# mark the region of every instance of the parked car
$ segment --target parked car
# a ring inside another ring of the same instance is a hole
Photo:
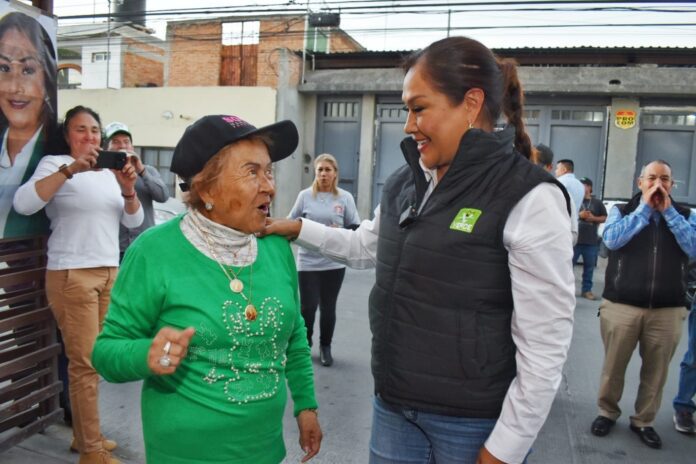
[[[155,224],[160,224],[169,220],[186,211],[186,207],[182,201],[171,196],[165,203],[153,202]]]

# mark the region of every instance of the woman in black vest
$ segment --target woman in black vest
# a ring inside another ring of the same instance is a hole
[[[295,238],[300,245],[337,257],[351,267],[376,267],[376,282],[370,297],[370,323],[373,334],[372,369],[375,382],[374,413],[369,463],[522,463],[545,420],[558,387],[571,338],[575,296],[571,262],[573,250],[567,193],[548,173],[530,163],[531,145],[523,124],[523,96],[514,62],[499,59],[481,43],[464,37],[442,39],[407,59],[402,97],[409,115],[404,130],[409,136],[400,144],[407,164],[392,174],[385,184],[374,221],[364,221],[356,231],[333,229],[308,221],[269,220],[267,231]],[[509,124],[499,132],[494,129],[502,112]]]

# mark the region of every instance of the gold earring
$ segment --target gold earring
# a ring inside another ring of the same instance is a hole
[[[471,121],[469,121],[468,128],[469,129],[473,129],[474,127]]]

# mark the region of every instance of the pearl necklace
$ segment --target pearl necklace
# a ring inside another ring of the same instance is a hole
[[[258,311],[252,302],[253,280],[253,261],[240,266],[239,272],[235,273],[230,265],[229,271],[233,274],[230,276],[227,269],[222,263],[214,251],[207,233],[198,221],[195,214],[191,213],[191,217],[198,231],[204,240],[213,259],[219,266],[225,275],[230,281],[229,287],[232,292],[241,296],[247,303],[244,312],[245,318],[249,321],[254,321],[257,317]],[[249,296],[244,295],[244,284],[238,277],[246,264],[250,264],[249,269]],[[247,245],[251,251],[251,237],[249,237]],[[239,251],[232,253],[235,260]]]

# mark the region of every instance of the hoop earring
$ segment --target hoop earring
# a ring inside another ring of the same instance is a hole
[[[207,211],[211,211],[212,210],[214,205],[212,203],[208,202],[207,201],[204,205],[204,207]]]
[[[474,127],[471,121],[469,121],[468,128],[469,129],[473,129]]]

